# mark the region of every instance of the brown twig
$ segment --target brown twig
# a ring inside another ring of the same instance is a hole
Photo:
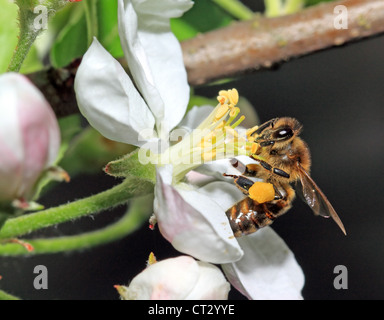
[[[191,85],[200,85],[218,79],[238,74],[247,71],[270,67],[274,64],[317,51],[357,40],[384,32],[384,0],[344,0],[325,3],[305,9],[295,14],[276,18],[268,18],[257,16],[251,21],[238,22],[224,28],[202,34],[193,39],[184,41],[182,45],[184,60],[188,74],[188,80]],[[43,71],[30,75],[33,82],[37,84],[49,101],[59,117],[78,112],[73,87],[73,81],[76,71],[76,65],[72,65],[66,69]],[[338,29],[334,27],[335,14],[333,9],[338,5],[344,5],[348,11],[348,29]]]
[[[301,11],[292,15],[275,18],[256,17],[250,21],[235,23],[228,27],[209,32],[182,43],[185,64],[188,72],[188,80],[191,85],[203,84],[213,80],[240,73],[252,69],[268,68],[275,64],[319,50],[334,46],[338,46],[348,42],[384,32],[384,0],[344,0],[320,4]],[[335,29],[334,20],[339,16],[334,13],[334,9],[338,4],[347,7],[348,17],[348,29]]]

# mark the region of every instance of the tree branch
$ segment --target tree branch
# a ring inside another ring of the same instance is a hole
[[[252,71],[273,66],[273,64],[287,61],[316,51],[325,49],[379,34],[384,32],[384,0],[343,0],[325,3],[305,9],[295,14],[274,18],[267,18],[256,14],[253,20],[234,23],[227,27],[205,33],[182,43],[185,64],[188,74],[188,80],[191,85],[201,85],[217,79],[237,75],[247,71]],[[59,117],[78,112],[73,86],[73,82],[79,61],[75,61],[72,65],[65,69],[42,71],[29,76],[45,95]],[[333,9],[338,5],[344,5],[348,11],[348,29],[338,29],[333,26],[336,15]]]
[[[335,46],[384,32],[384,0],[344,0],[343,1],[329,2],[305,9],[295,14],[276,18],[256,17],[252,20],[235,23],[228,27],[209,32],[182,43],[182,47],[184,55],[184,60],[188,74],[188,80],[191,85],[199,85],[217,79],[241,73],[245,71],[271,67],[273,64],[282,62],[320,50]],[[348,28],[339,30],[334,27],[334,19],[338,16],[334,12],[334,8],[338,5],[344,5],[348,11]]]

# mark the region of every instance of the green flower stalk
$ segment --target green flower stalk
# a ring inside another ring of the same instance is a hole
[[[10,63],[8,67],[8,71],[13,71],[18,72],[20,69],[31,47],[37,38],[43,31],[47,29],[49,19],[56,14],[55,13],[66,5],[71,2],[77,2],[82,0],[15,0],[15,2],[19,8],[19,21],[20,31],[17,45]]]

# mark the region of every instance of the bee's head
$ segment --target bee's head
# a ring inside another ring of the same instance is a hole
[[[262,125],[254,132],[255,140],[261,147],[271,146],[275,145],[276,146],[280,144],[285,145],[301,132],[302,126],[296,119],[288,117],[281,118],[275,118],[267,122]]]

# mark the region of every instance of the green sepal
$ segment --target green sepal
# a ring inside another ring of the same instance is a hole
[[[156,166],[150,163],[143,165],[139,160],[138,153],[139,149],[136,150],[128,154],[120,159],[109,162],[104,169],[105,172],[110,175],[116,177],[135,177],[139,179],[154,183],[156,182]]]

